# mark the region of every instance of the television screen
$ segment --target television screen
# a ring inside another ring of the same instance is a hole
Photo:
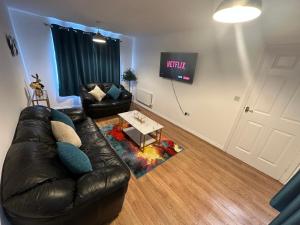
[[[160,69],[160,77],[162,77],[171,79],[188,83],[193,83],[193,81],[197,59],[198,53],[178,53],[162,52],[161,54]]]

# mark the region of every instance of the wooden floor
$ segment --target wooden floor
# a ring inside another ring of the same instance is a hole
[[[122,211],[119,216],[111,225],[191,225],[195,224],[200,225],[222,225],[226,224],[233,225],[237,224],[254,225],[259,225],[268,224],[278,213],[270,207],[268,203],[271,197],[283,186],[278,182],[267,176],[189,133],[152,113],[140,107],[137,108],[142,112],[165,126],[163,134],[185,147],[184,151],[137,180],[132,176]]]

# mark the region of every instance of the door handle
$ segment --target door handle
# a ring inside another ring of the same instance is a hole
[[[245,108],[245,113],[249,113],[247,112],[253,113],[254,111],[249,108],[251,107],[247,106]]]

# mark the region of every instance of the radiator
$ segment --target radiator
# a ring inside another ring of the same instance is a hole
[[[151,108],[152,106],[153,94],[147,91],[141,89],[137,89],[136,96],[136,100],[144,105],[149,107]]]

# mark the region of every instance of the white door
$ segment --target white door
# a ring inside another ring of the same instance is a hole
[[[300,48],[294,47],[273,47],[266,50],[263,62],[247,104],[242,115],[231,140],[228,148],[228,152],[238,158],[250,165],[278,180],[283,179],[282,177],[288,177],[287,172],[291,173],[296,169],[300,162],[300,52]]]

